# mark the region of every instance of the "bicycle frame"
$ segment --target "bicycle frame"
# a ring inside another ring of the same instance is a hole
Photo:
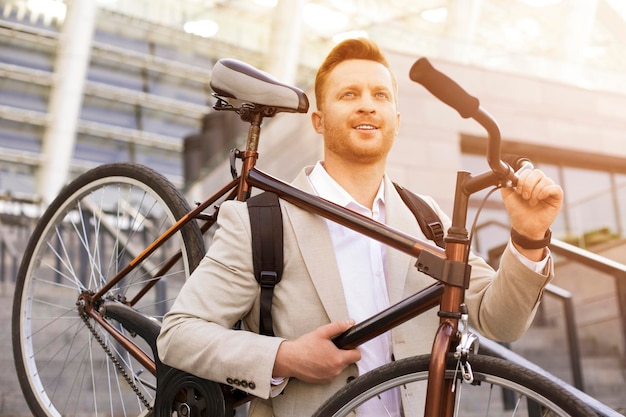
[[[452,82],[453,93],[442,97],[440,92],[431,90],[436,96],[457,109],[462,116],[473,118],[485,128],[488,134],[488,161],[492,171],[475,176],[463,171],[458,172],[451,226],[446,237],[446,250],[365,217],[321,198],[304,192],[255,168],[262,118],[274,115],[262,105],[247,111],[246,120],[251,123],[245,151],[237,151],[237,157],[242,160],[241,174],[178,221],[124,268],[104,287],[96,294],[81,294],[80,299],[86,312],[101,325],[133,356],[155,376],[156,364],[151,358],[129,339],[107,323],[97,308],[102,301],[102,297],[142,261],[187,223],[197,219],[203,220],[202,233],[206,232],[216,221],[219,207],[211,215],[203,212],[223,198],[244,201],[250,196],[252,187],[262,190],[275,192],[281,199],[368,236],[416,258],[418,269],[438,280],[435,284],[405,299],[357,325],[333,340],[339,348],[353,348],[438,305],[440,324],[433,343],[425,412],[426,416],[453,416],[454,396],[449,382],[444,382],[445,360],[448,353],[454,351],[465,291],[469,284],[470,271],[467,262],[470,246],[466,225],[468,204],[470,195],[485,188],[507,182],[516,182],[512,167],[500,160],[500,134],[497,124],[479,105],[477,100],[468,95],[450,79],[430,67],[427,74],[436,85],[444,81],[449,88]],[[180,252],[155,275],[149,284],[132,300],[121,300],[132,307],[180,256]],[[431,65],[419,59],[411,70],[411,79],[423,77],[418,66]],[[465,100],[461,106],[455,101],[458,96]]]

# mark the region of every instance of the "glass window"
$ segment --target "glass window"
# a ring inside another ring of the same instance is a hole
[[[0,105],[4,105],[12,107],[43,112],[47,112],[47,105],[49,90],[48,88],[32,83],[28,83],[8,78],[0,78]]]
[[[210,94],[208,85],[192,80],[180,78],[165,74],[159,73],[151,73],[148,77],[148,91],[149,93],[174,99],[190,103],[205,105],[209,102]]]
[[[584,234],[605,230],[615,232],[617,228],[614,203],[612,194],[610,173],[570,167],[563,167],[563,187],[566,193],[566,207],[571,233],[580,236]]]
[[[83,120],[132,129],[137,129],[137,120],[136,107],[131,104],[102,99],[94,96],[85,96],[79,119]]]

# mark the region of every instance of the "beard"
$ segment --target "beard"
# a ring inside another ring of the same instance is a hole
[[[347,130],[345,127],[330,127],[326,126],[324,130],[324,138],[325,148],[327,152],[331,152],[343,159],[354,163],[367,164],[378,162],[385,160],[395,140],[395,127],[384,126],[378,129],[375,135],[369,137],[365,134],[360,134],[359,131],[351,128]]]

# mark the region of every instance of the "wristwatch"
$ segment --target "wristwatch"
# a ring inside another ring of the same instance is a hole
[[[517,245],[522,248],[527,249],[540,249],[545,247],[549,245],[551,240],[552,233],[549,228],[542,239],[536,240],[530,239],[518,233],[515,229],[511,228],[511,240]]]

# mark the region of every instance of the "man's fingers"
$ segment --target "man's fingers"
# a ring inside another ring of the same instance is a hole
[[[329,339],[333,337],[341,334],[355,325],[354,320],[347,320],[345,321],[334,322],[324,325],[317,329],[322,337]]]

